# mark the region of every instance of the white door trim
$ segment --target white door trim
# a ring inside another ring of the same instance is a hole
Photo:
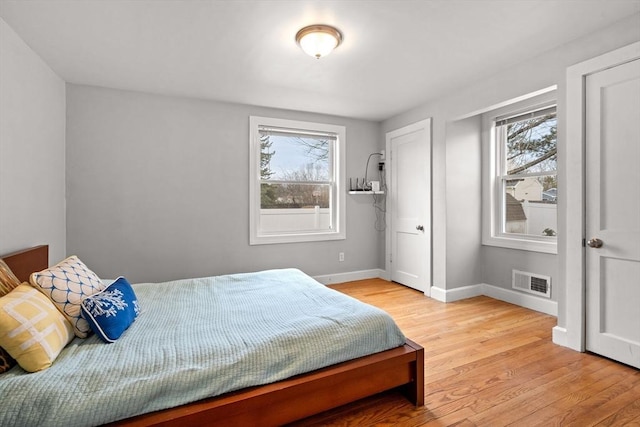
[[[585,80],[588,75],[640,58],[640,41],[567,68],[566,142],[566,149],[563,156],[565,169],[563,174],[566,183],[560,203],[564,205],[564,213],[565,239],[559,241],[559,252],[564,260],[563,264],[565,271],[565,292],[561,297],[564,301],[566,318],[565,327],[560,325],[554,328],[553,341],[557,344],[566,346],[578,351],[585,351],[585,306],[586,300],[585,249],[582,242],[585,237],[585,119],[584,115],[585,97]]]
[[[423,129],[431,135],[431,117],[386,133],[386,152],[388,156],[392,151],[392,140],[397,137],[415,132]],[[385,261],[386,279],[390,281],[391,275],[391,255],[392,245],[391,224],[385,228]],[[430,194],[427,209],[427,217],[428,221],[424,224],[425,229],[429,229],[429,235],[432,236],[432,209],[431,202],[432,198],[431,183],[431,176],[432,166],[430,161],[428,166],[429,194]],[[424,292],[425,296],[431,296],[432,276],[432,242],[429,243],[428,270],[429,283]],[[391,159],[386,160],[385,175],[385,179],[387,183],[391,183],[392,170],[391,172],[392,164]],[[388,194],[386,198],[386,211],[391,213],[392,207],[390,204],[392,197]],[[431,153],[432,140],[430,143],[427,149]],[[388,185],[388,193],[392,187]]]

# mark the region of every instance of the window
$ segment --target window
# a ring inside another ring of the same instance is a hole
[[[345,128],[341,126],[251,116],[250,121],[250,173],[251,177],[250,192],[250,244],[262,244],[345,239],[345,192],[343,188],[344,176]]]
[[[488,201],[485,201],[485,223],[483,231],[483,244],[551,253],[556,253],[557,215],[557,122],[555,101],[536,103],[537,99],[515,105],[485,114],[484,118],[485,136],[489,143],[489,162],[484,162],[488,167],[487,191]]]

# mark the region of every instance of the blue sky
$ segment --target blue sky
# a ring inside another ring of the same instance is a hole
[[[271,135],[270,140],[272,143],[270,151],[275,153],[271,158],[270,164],[271,169],[274,173],[270,179],[275,180],[284,179],[283,172],[287,172],[298,171],[303,166],[310,163],[315,163],[319,161],[307,153],[307,148],[299,143],[296,137],[288,137],[276,135]]]

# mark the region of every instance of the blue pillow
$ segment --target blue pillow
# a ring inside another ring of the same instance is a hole
[[[81,315],[89,324],[91,329],[104,341],[108,343],[114,343],[122,334],[134,321],[140,312],[137,298],[131,285],[124,277],[120,277],[102,291],[84,299],[81,304]]]

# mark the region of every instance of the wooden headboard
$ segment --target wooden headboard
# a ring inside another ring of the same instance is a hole
[[[20,281],[28,281],[31,273],[45,269],[48,267],[48,245],[42,245],[11,253],[0,257],[5,262]]]

